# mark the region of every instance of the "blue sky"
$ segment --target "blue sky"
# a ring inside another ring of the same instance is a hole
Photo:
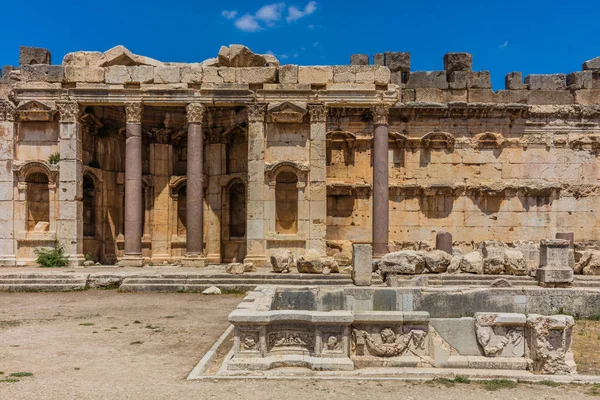
[[[54,64],[60,63],[65,53],[78,50],[105,50],[121,43],[136,53],[164,61],[197,62],[216,55],[220,46],[234,43],[248,45],[255,53],[273,52],[283,62],[303,65],[348,64],[351,53],[375,53],[387,51],[411,51],[411,70],[443,70],[443,55],[448,52],[463,51],[473,53],[474,70],[491,70],[494,89],[504,89],[504,74],[513,71],[528,73],[567,73],[580,70],[582,62],[600,55],[598,24],[600,1],[569,3],[554,0],[538,1],[454,1],[354,0],[232,1],[148,0],[59,1],[52,3],[39,0],[30,0],[25,3],[18,1],[3,2],[3,44],[0,48],[0,65],[18,65],[18,45],[43,46],[51,50]]]

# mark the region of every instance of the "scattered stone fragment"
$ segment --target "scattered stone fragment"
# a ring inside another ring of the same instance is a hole
[[[512,275],[517,275],[522,276],[527,275],[528,266],[523,254],[521,251],[509,249],[506,249],[504,253],[505,259],[505,265],[506,273]]]
[[[270,259],[271,264],[274,272],[290,272],[290,269],[295,265],[293,253],[291,251],[282,249],[277,249],[271,254]]]
[[[43,64],[47,65],[51,64],[51,53],[47,49],[34,47],[22,46],[21,45],[20,50],[19,64],[22,66],[28,65]]]
[[[429,252],[425,252],[424,257],[426,264],[426,268],[428,272],[437,273],[441,273],[446,272],[447,269],[452,260],[452,256],[445,251],[441,250],[434,250]]]
[[[398,252],[388,253],[382,257],[379,264],[380,270],[385,273],[412,274],[420,274],[424,271],[426,264],[424,256],[421,252],[410,250],[403,250]]]
[[[95,265],[94,261],[88,260],[89,261],[84,261],[83,266],[93,266]]]
[[[460,52],[450,53],[445,54],[444,59],[444,68],[448,73],[456,71],[472,71],[472,55],[468,53]]]
[[[503,274],[505,271],[504,261],[504,257],[497,257],[493,256],[495,257],[490,257],[484,258],[483,263],[483,274],[498,275]]]
[[[323,272],[323,264],[322,259],[319,253],[313,250],[308,250],[305,254],[299,257],[297,261],[297,269],[299,273],[320,274]]]
[[[512,285],[507,279],[503,278],[497,278],[491,282],[490,287],[512,287]]]
[[[594,71],[596,70],[600,70],[600,56],[594,58],[590,60],[584,61],[582,69],[585,70],[590,70]]]
[[[352,54],[350,57],[350,65],[369,65],[369,55],[365,54]]]
[[[220,295],[222,294],[221,290],[217,287],[215,286],[211,286],[203,291],[202,294],[207,295]]]
[[[473,251],[463,256],[460,262],[460,270],[466,273],[481,274],[483,273],[483,257],[481,253],[477,251]]]
[[[242,274],[245,272],[245,268],[244,264],[240,263],[231,263],[227,265],[225,270],[227,273],[237,275]]]

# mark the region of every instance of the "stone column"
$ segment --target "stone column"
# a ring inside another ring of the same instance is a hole
[[[310,196],[310,218],[307,248],[315,250],[322,256],[326,256],[326,230],[327,208],[326,175],[326,129],[327,109],[325,105],[320,103],[308,104],[310,119],[310,169],[309,176],[310,186],[309,190]]]
[[[188,130],[187,167],[187,194],[186,211],[187,243],[186,256],[183,261],[185,266],[196,267],[205,267],[203,230],[204,207],[204,188],[203,184],[204,178],[204,150],[202,125],[205,112],[205,106],[200,103],[190,103],[187,107]]]
[[[72,101],[62,101],[57,103],[60,118],[59,131],[59,152],[60,156],[59,167],[59,185],[58,196],[59,208],[57,222],[57,239],[63,245],[69,261],[69,265],[75,266],[82,265],[85,260],[83,253],[83,189],[82,185],[83,179],[82,150],[82,132],[78,119],[80,111],[79,103]]]
[[[247,199],[247,252],[244,262],[252,262],[256,267],[264,266],[267,262],[265,232],[264,200],[265,172],[265,119],[267,107],[267,103],[251,103],[247,105],[249,127],[248,125],[248,176]]]
[[[14,158],[15,114],[15,110],[12,104],[5,100],[0,100],[0,205],[0,240],[0,266],[16,266],[14,227],[14,209],[13,198],[14,173],[12,169],[12,165]]]
[[[143,266],[142,247],[142,225],[143,221],[142,198],[143,194],[142,185],[142,121],[143,107],[142,103],[137,102],[125,103],[126,121],[126,154],[125,177],[125,233],[124,256],[120,263],[121,266],[135,266],[139,267]]]
[[[388,252],[389,224],[389,169],[388,152],[389,148],[388,125],[389,106],[381,105],[374,108],[374,126],[375,130],[373,144],[373,192],[372,215],[373,254],[376,258],[380,257]]]

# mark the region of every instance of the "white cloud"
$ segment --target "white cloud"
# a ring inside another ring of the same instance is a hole
[[[282,17],[282,12],[285,7],[285,3],[273,3],[275,4],[266,5],[262,6],[255,14],[255,18],[259,20],[264,21],[267,25],[272,26],[274,22],[279,21]]]
[[[506,41],[502,44],[498,46],[498,47],[502,49],[507,47],[509,43],[508,40]]]
[[[304,17],[312,14],[316,11],[317,7],[316,1],[311,1],[304,7],[303,11],[294,6],[290,6],[288,9],[288,15],[286,18],[287,23],[292,22]]]
[[[237,11],[233,10],[223,10],[221,14],[222,14],[222,16],[229,20],[234,19],[237,15]]]
[[[239,29],[243,31],[250,32],[255,32],[261,29],[261,27],[257,21],[256,21],[255,17],[249,14],[245,14],[245,15],[235,21],[234,25]]]

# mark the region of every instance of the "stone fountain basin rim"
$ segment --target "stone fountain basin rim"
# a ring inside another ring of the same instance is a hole
[[[236,309],[229,314],[229,321],[234,324],[238,323],[251,324],[269,324],[275,322],[302,322],[318,324],[322,324],[349,325],[353,323],[369,323],[392,322],[417,323],[429,323],[430,316],[428,312],[420,311],[406,312],[408,311],[318,311],[296,310],[282,310],[258,311],[243,309]]]

